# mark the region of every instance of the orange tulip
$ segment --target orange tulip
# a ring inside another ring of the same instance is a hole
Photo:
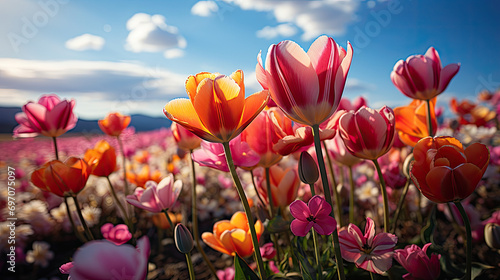
[[[394,113],[396,121],[396,125],[395,127],[398,132],[400,140],[405,144],[413,147],[422,138],[429,136],[427,121],[427,106],[425,101],[414,99],[409,105],[395,108]],[[431,109],[431,117],[433,133],[435,135],[437,128],[437,120],[435,114],[435,108],[436,98],[430,99]]]
[[[450,101],[450,110],[456,114],[460,116],[467,115],[465,114],[470,114],[472,110],[476,107],[476,104],[466,99],[463,100],[459,102],[456,98],[452,97]]]
[[[178,123],[201,138],[210,142],[223,143],[227,142],[239,135],[264,108],[268,102],[269,96],[268,90],[264,90],[249,96],[245,100],[244,78],[242,70],[237,70],[228,77],[217,73],[209,73],[205,72],[199,73],[194,76],[189,76],[186,82],[186,90],[190,99],[176,99],[167,103],[164,108],[164,114],[170,119]]]
[[[148,165],[144,165],[139,173],[127,172],[127,180],[138,187],[144,188],[145,185],[147,181],[154,181],[157,183],[161,182],[162,176],[161,171],[155,170],[152,174]]]
[[[275,109],[263,110],[255,119],[242,133],[242,140],[248,144],[251,150],[255,151],[260,157],[259,166],[266,167],[270,167],[279,162],[282,158],[282,156],[273,150],[273,146],[279,139],[275,132],[276,128],[272,121],[272,113]]]
[[[171,126],[171,130],[175,140],[179,148],[183,149],[188,151],[193,150],[199,147],[200,147],[201,141],[203,140],[182,126],[179,125],[175,122],[173,122]]]
[[[53,160],[45,164],[40,168],[36,169],[31,176],[31,182],[40,189],[50,192],[61,197],[76,196],[85,186],[90,174],[90,169],[87,163],[82,159],[74,157],[70,157],[64,162],[57,160]]]
[[[410,174],[413,181],[422,194],[432,201],[439,203],[456,202],[466,198],[474,191],[478,183],[481,179],[489,163],[490,154],[486,146],[479,143],[475,143],[471,145],[464,150],[462,144],[456,138],[445,136],[431,138],[427,137],[422,139],[415,145],[413,154],[415,160],[411,165],[410,170]]]
[[[126,127],[130,124],[131,118],[130,116],[126,116],[117,112],[115,113],[111,113],[107,115],[104,119],[98,121],[98,124],[102,131],[108,135],[113,136],[119,136]]]
[[[230,221],[224,220],[215,223],[213,227],[213,233],[207,232],[203,233],[202,236],[203,241],[212,248],[220,252],[233,256],[236,254],[243,258],[251,256],[254,250],[253,249],[247,216],[244,212],[238,211],[232,217]],[[255,227],[257,235],[257,239],[259,239],[263,232],[264,228],[260,220],[256,220]]]
[[[297,197],[298,190],[300,185],[300,179],[296,170],[291,168],[284,169],[276,165],[271,167],[269,171],[272,197],[273,201],[273,205],[285,207],[291,204]],[[264,197],[264,200],[268,200],[267,189],[267,181],[264,175],[260,184],[258,190],[260,194]]]
[[[170,224],[167,219],[164,213],[157,213],[152,216],[152,218],[153,224],[159,228],[164,229],[168,229],[170,228]],[[172,212],[167,211],[169,217],[174,225],[181,222],[182,220],[182,214],[179,213],[175,214],[171,213]]]
[[[116,153],[114,148],[105,140],[100,140],[102,141],[97,142],[93,149],[89,149],[85,152],[84,159],[89,165],[92,175],[106,177],[116,170]]]

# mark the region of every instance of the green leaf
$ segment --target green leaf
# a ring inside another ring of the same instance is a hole
[[[260,277],[249,267],[247,263],[236,254],[234,261],[235,273],[235,280],[260,280]]]
[[[266,228],[268,232],[273,233],[278,233],[285,232],[290,230],[290,223],[283,219],[283,217],[279,215],[277,215],[277,216],[270,220],[267,224]]]
[[[309,262],[306,254],[302,247],[302,246],[300,241],[298,237],[296,244],[297,246],[297,256],[299,260],[303,278],[305,280],[316,280],[316,270]]]
[[[434,239],[434,234],[436,226],[436,205],[433,206],[435,207],[433,207],[426,225],[422,228],[421,233],[421,239],[423,244],[429,243],[430,242],[434,244],[435,244]]]

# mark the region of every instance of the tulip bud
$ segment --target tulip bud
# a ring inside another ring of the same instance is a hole
[[[313,184],[317,181],[319,177],[319,173],[318,168],[316,163],[310,154],[305,151],[303,151],[300,156],[298,168],[299,172],[298,171],[299,175],[301,181],[307,184]]]
[[[488,246],[494,249],[500,249],[500,225],[493,223],[487,223],[484,229],[484,235],[486,243]]]
[[[184,225],[180,223],[176,225],[174,233],[174,238],[175,244],[177,248],[181,253],[188,254],[193,248],[193,240],[192,236],[190,232]]]

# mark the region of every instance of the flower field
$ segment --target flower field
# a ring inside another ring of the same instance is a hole
[[[437,51],[431,46],[424,55],[413,55],[396,63],[390,78],[401,93],[412,99],[407,106],[372,108],[369,101],[361,97],[351,100],[342,97],[353,55],[352,45],[341,47],[331,37],[321,36],[314,41],[307,52],[295,42],[285,41],[271,46],[266,58],[258,57],[255,75],[263,89],[256,93],[245,93],[244,74],[240,69],[229,75],[203,72],[188,77],[185,84],[187,98],[165,100],[164,115],[174,122],[172,126],[149,132],[136,132],[129,124],[131,118],[116,111],[98,122],[103,134],[71,134],[78,119],[73,112],[79,101],[62,99],[55,94],[42,95],[38,101],[28,101],[16,117],[19,124],[13,131],[14,139],[0,142],[0,224],[0,279],[249,279],[497,279],[500,274],[500,137],[499,127],[500,92],[482,91],[474,101],[450,98],[449,111],[435,105],[462,66],[458,63],[443,64]]]

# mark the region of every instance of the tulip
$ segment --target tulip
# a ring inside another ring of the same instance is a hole
[[[136,173],[129,173],[131,172],[126,173],[126,177],[129,182],[136,185],[138,187],[144,188],[146,183],[146,182],[151,181],[158,183],[160,182],[162,178],[162,173],[158,170],[153,171],[151,174],[149,165],[144,165],[139,173],[135,174]]]
[[[271,45],[267,54],[265,69],[263,68],[260,53],[256,68],[257,78],[259,82],[270,89],[271,97],[290,119],[299,123],[311,126],[320,124],[328,118],[336,111],[339,104],[352,58],[352,46],[348,43],[347,51],[338,45],[333,39],[326,36],[321,36],[313,42],[307,53],[297,44],[292,41],[283,41],[276,45]]]
[[[209,73],[205,72],[199,73],[194,76],[189,76],[186,82],[186,90],[190,99],[176,99],[171,101],[166,104],[163,111],[166,116],[173,121],[178,123],[201,138],[210,142],[222,143],[227,142],[239,135],[265,107],[269,98],[269,94],[267,90],[263,90],[250,96],[245,99],[244,77],[242,70],[238,70],[228,77],[217,73]]]
[[[90,169],[87,163],[82,159],[74,157],[70,157],[64,162],[57,160],[50,161],[34,171],[31,176],[31,182],[40,189],[50,192],[61,197],[76,196],[85,186],[90,174]]]
[[[172,122],[171,129],[175,140],[179,148],[189,151],[193,150],[199,147],[201,143],[202,139],[197,136],[182,126],[177,124],[176,122]]]
[[[396,124],[396,128],[400,140],[405,144],[414,147],[419,140],[430,135],[427,120],[426,102],[419,100],[413,100],[408,106],[396,107],[394,110]],[[437,130],[437,121],[435,113],[435,106],[436,98],[433,98],[430,102],[431,108],[432,134],[435,135]]]
[[[404,94],[410,98],[424,100],[430,100],[444,91],[453,77],[454,77],[459,70],[461,64],[457,63],[449,64],[443,68],[441,64],[441,60],[436,50],[431,46],[427,51],[425,55],[413,55],[407,58],[406,61],[400,60],[396,63],[390,77],[395,86]]]
[[[272,166],[279,162],[282,158],[282,156],[273,150],[273,146],[278,140],[275,130],[277,129],[273,123],[272,118],[272,113],[277,110],[271,109],[269,110],[263,110],[247,128],[241,133],[242,140],[248,144],[250,148],[257,153],[260,157],[258,165],[267,168]]]
[[[493,223],[487,223],[484,229],[485,243],[491,248],[495,249],[500,250],[500,225]]]
[[[338,106],[338,111],[342,110],[351,111],[355,111],[359,110],[359,109],[364,106],[368,108],[366,99],[360,96],[356,98],[351,102],[346,98],[342,98],[340,101],[339,108]]]
[[[479,143],[475,143],[471,145],[464,150],[462,145],[456,138],[443,136],[434,138],[428,137],[424,138],[415,145],[413,154],[415,159],[410,168],[411,178],[417,187],[428,199],[437,203],[455,202],[466,198],[474,191],[478,183],[481,179],[488,165],[490,155],[486,146]]]
[[[394,255],[394,259],[400,263],[409,273],[402,276],[407,280],[433,280],[438,279],[441,271],[439,259],[442,256],[434,254],[429,258],[427,255],[427,250],[431,243],[427,243],[421,248],[416,245],[409,245],[402,249],[395,250]]]
[[[87,280],[110,279],[137,280],[145,279],[147,274],[148,260],[150,252],[150,244],[148,238],[145,236],[138,240],[136,249],[130,245],[126,244],[118,246],[110,242],[102,240],[88,242],[77,251],[73,257],[73,266],[69,270],[69,277],[73,280]]]
[[[13,130],[14,137],[33,137],[39,134],[50,137],[57,137],[74,128],[77,122],[77,117],[73,112],[75,104],[75,100],[61,100],[55,93],[41,96],[37,103],[31,101],[22,106],[22,112],[16,114],[15,118],[19,125]]]
[[[109,241],[115,244],[116,245],[121,245],[125,243],[131,239],[132,235],[128,229],[127,225],[121,224],[114,226],[110,223],[105,223],[101,228],[101,232],[104,238]]]
[[[273,243],[271,242],[264,244],[261,248],[260,246],[260,250],[262,257],[268,260],[269,260],[273,259],[276,255],[277,254],[277,250],[275,248]]]
[[[179,252],[186,254],[190,252],[193,249],[194,245],[193,238],[191,234],[187,228],[182,224],[177,224],[174,231],[174,238],[175,244]]]
[[[364,159],[374,160],[387,153],[392,146],[395,134],[395,121],[394,114],[391,108],[385,106],[378,110],[374,110],[366,107],[362,107],[355,113],[349,112],[345,113],[340,119],[339,124],[339,132],[347,149],[355,156]]]
[[[305,237],[312,227],[319,235],[329,235],[336,229],[337,225],[336,221],[330,214],[332,210],[330,205],[325,199],[318,195],[316,195],[311,198],[307,204],[300,200],[297,200],[290,204],[290,213],[295,219],[291,222],[290,229],[294,235]]]
[[[116,154],[115,150],[106,140],[101,140],[97,142],[93,149],[89,149],[85,152],[84,159],[89,165],[92,175],[106,177],[116,170]]]
[[[276,165],[269,168],[269,177],[271,193],[272,198],[274,206],[280,206],[285,207],[289,205],[296,199],[298,191],[300,184],[300,179],[298,175],[296,170],[291,168],[284,169]],[[267,185],[267,181],[264,175],[258,187],[258,192],[262,195],[264,200],[268,200]]]
[[[108,135],[113,136],[119,136],[126,127],[130,124],[131,118],[130,116],[120,114],[120,113],[116,112],[115,113],[111,113],[107,115],[104,119],[98,121],[98,124],[102,131]]]
[[[137,187],[133,195],[129,195],[126,197],[127,202],[139,208],[155,213],[159,213],[170,209],[176,202],[182,188],[182,181],[177,179],[174,183],[174,176],[171,174],[158,183],[151,181],[147,181],[145,189]]]
[[[375,236],[375,224],[371,218],[367,218],[364,235],[358,227],[351,223],[347,227],[339,231],[340,246],[343,258],[350,262],[354,262],[356,266],[365,270],[379,274],[383,273],[391,268],[392,264],[393,251],[398,239],[395,235],[388,233],[380,233]]]
[[[201,148],[192,153],[192,159],[201,166],[206,166],[229,173],[229,167],[227,163],[223,145],[219,143],[211,143],[206,141],[202,141]],[[244,167],[252,167],[258,164],[260,157],[252,150],[246,142],[241,141],[241,137],[240,135],[230,141],[229,145],[235,166]]]
[[[312,129],[309,127],[300,126],[292,124],[292,121],[284,115],[284,113],[280,110],[275,110],[270,112],[274,127],[275,134],[278,140],[273,146],[273,150],[279,154],[283,156],[296,152],[313,144],[314,139],[313,138]]]
[[[299,161],[298,169],[299,175],[299,177],[302,182],[306,184],[313,185],[319,178],[319,172],[317,164],[310,154],[305,151],[303,151],[300,156]]]
[[[164,213],[157,213],[152,216],[152,220],[154,225],[159,228],[164,229],[171,229],[170,225],[169,220],[174,224],[175,224],[179,223],[182,219],[182,214],[178,213],[174,214],[169,211],[167,213],[169,217],[168,220]]]
[[[202,238],[205,243],[214,249],[220,252],[233,256],[236,254],[243,258],[251,256],[254,250],[252,245],[252,241],[250,235],[248,219],[244,212],[239,211],[232,215],[231,221],[223,220],[215,223],[213,227],[213,233],[208,232],[202,233]],[[255,227],[258,240],[263,233],[264,228],[260,220],[256,220]]]
[[[361,159],[355,156],[350,152],[348,151],[339,132],[332,140],[325,141],[327,151],[331,157],[333,161],[339,164],[346,166],[351,167],[360,162],[361,162]]]

